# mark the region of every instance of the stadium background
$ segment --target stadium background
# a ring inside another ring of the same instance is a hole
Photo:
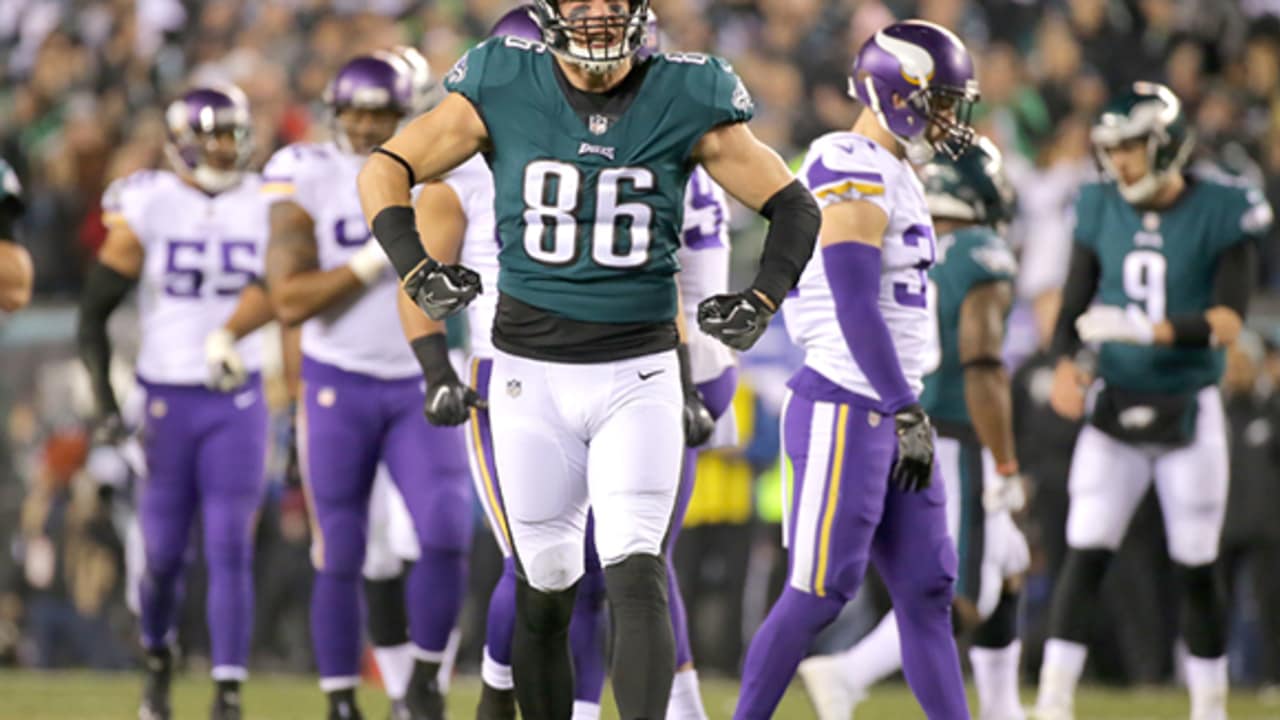
[[[123,576],[128,488],[109,498],[102,485],[128,482],[128,464],[86,444],[87,385],[74,354],[75,302],[89,263],[104,236],[99,199],[108,182],[137,169],[163,166],[162,105],[191,81],[230,78],[249,93],[255,124],[255,169],[282,144],[327,135],[321,91],[335,68],[355,53],[407,42],[421,48],[440,75],[513,3],[508,0],[4,0],[0,7],[0,150],[25,184],[28,210],[19,239],[34,255],[37,279],[35,307],[0,321],[0,413],[6,428],[0,459],[0,667],[129,669],[137,662]],[[979,124],[1003,148],[1021,198],[1010,238],[1020,252],[1019,299],[1006,359],[1016,368],[1019,451],[1035,495],[1023,522],[1034,545],[1034,566],[1022,615],[1026,680],[1034,679],[1054,570],[1062,557],[1066,469],[1074,430],[1045,407],[1047,367],[1038,352],[1038,327],[1052,317],[1055,294],[1065,275],[1073,190],[1095,172],[1086,137],[1090,120],[1109,94],[1137,79],[1162,79],[1182,98],[1199,134],[1199,169],[1247,177],[1280,202],[1280,1],[1259,0],[652,0],[662,22],[665,49],[721,53],[732,61],[758,103],[754,132],[786,156],[796,157],[819,133],[850,126],[858,108],[845,94],[848,60],[866,36],[896,18],[919,16],[957,30],[976,56],[983,93]],[[777,543],[776,414],[783,380],[800,360],[778,330],[743,358],[746,382],[737,402],[743,447],[705,459],[678,558],[699,665],[707,675],[735,676],[745,643],[779,587],[784,560]],[[1234,475],[1225,549],[1233,582],[1232,679],[1280,718],[1280,522],[1280,436],[1269,432],[1280,416],[1272,395],[1280,380],[1280,356],[1271,341],[1280,325],[1280,246],[1274,233],[1263,246],[1260,291],[1251,325],[1258,331],[1233,357],[1232,394],[1266,399],[1232,415]],[[1129,687],[1175,683],[1176,615],[1158,510],[1147,502],[1102,595],[1091,670],[1095,680]],[[259,532],[254,670],[309,673],[307,526],[301,493],[284,478],[285,413],[278,412],[267,499]],[[498,561],[478,511],[471,597],[465,616],[460,672],[475,673],[485,601]],[[193,563],[182,633],[186,666],[195,672],[205,668],[201,570]],[[881,596],[871,588],[822,642],[845,646],[866,629]],[[757,255],[762,230],[754,214],[734,215],[735,272],[745,277]],[[132,382],[128,361],[137,330],[129,312],[112,320],[120,386]],[[273,406],[282,411],[283,392],[276,383]]]

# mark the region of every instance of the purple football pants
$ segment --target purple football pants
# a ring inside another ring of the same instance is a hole
[[[214,678],[242,679],[246,673],[253,623],[253,588],[252,559],[256,514],[262,500],[267,436],[267,412],[258,376],[237,392],[220,393],[201,387],[142,383],[146,393],[143,439],[148,474],[138,489],[139,516],[144,539],[145,567],[140,589],[141,642],[148,649],[159,649],[172,639],[181,601],[181,587],[193,522],[198,508],[201,514],[208,579],[207,614]]]
[[[887,481],[897,452],[893,418],[880,413],[873,402],[842,389],[806,367],[791,380],[792,391],[782,419],[785,460],[792,485],[784,530],[789,551],[789,576],[787,586],[749,646],[735,719],[770,718],[815,636],[832,621],[861,584],[868,562],[874,563],[890,592],[899,624],[905,677],[927,716],[933,720],[958,720],[969,717],[956,647],[952,634],[950,609],[957,566],[956,553],[946,527],[944,486],[936,471],[932,487],[917,493],[898,492]]]
[[[427,653],[443,653],[462,606],[472,525],[472,505],[462,429],[433,427],[423,417],[424,383],[420,378],[381,380],[304,358],[302,370],[304,402],[298,434],[305,481],[314,522],[312,556],[316,572],[311,605],[312,638],[321,679],[337,686],[357,677],[362,646],[360,589],[367,535],[369,497],[378,461],[384,461],[408,508],[423,554],[410,571],[407,580],[409,630],[412,643]]]

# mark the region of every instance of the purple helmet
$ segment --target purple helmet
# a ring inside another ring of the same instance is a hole
[[[348,108],[372,110],[389,110],[402,114],[409,113],[413,103],[413,72],[404,60],[395,54],[383,51],[354,57],[340,68],[324,91],[324,101],[335,113]]]
[[[378,111],[390,111],[402,116],[412,111],[414,103],[414,80],[412,68],[399,55],[381,51],[355,57],[341,67],[325,89],[323,100],[330,110],[335,124],[334,132],[335,140],[342,149],[348,152],[354,152],[352,141],[336,124],[337,118],[344,110],[351,109]]]
[[[177,171],[189,177],[207,192],[222,192],[238,183],[252,153],[252,128],[248,101],[243,91],[230,83],[194,87],[168,105],[165,115],[167,132],[166,155]],[[236,157],[232,169],[221,169],[213,167],[207,163],[208,142],[214,133],[232,132],[236,149]]]
[[[913,163],[925,163],[939,150],[956,160],[973,141],[974,131],[969,123],[972,108],[979,98],[978,86],[971,57],[960,39],[952,32],[935,24],[916,19],[893,24],[879,31],[864,44],[854,61],[849,92],[874,113],[882,126],[896,137]],[[942,131],[941,137],[931,140],[928,136],[931,125]]]
[[[521,38],[527,40],[539,42],[543,42],[543,34],[537,20],[536,12],[532,4],[523,4],[506,13],[495,24],[489,32],[489,37],[497,37],[501,36]]]

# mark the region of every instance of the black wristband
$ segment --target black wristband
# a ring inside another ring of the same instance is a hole
[[[372,152],[383,155],[397,162],[406,172],[410,188],[414,187],[417,183],[415,174],[409,162],[399,155],[380,146],[376,146]]]
[[[774,194],[761,209],[761,214],[771,221],[766,236],[758,273],[751,286],[766,296],[775,309],[780,306],[788,292],[794,288],[813,253],[821,223],[821,211],[809,190],[800,181],[796,180]]]
[[[375,237],[386,253],[398,276],[403,279],[429,258],[422,245],[416,226],[415,216],[413,208],[408,206],[390,206],[385,208],[376,215],[372,223],[371,229]]]
[[[1212,338],[1212,329],[1204,314],[1185,314],[1171,317],[1168,320],[1173,330],[1173,344],[1178,347],[1201,348],[1209,346]]]
[[[430,387],[442,383],[458,383],[459,379],[449,359],[449,352],[446,335],[442,331],[413,339],[410,344],[422,370],[424,377]]]
[[[682,388],[686,396],[696,391],[696,386],[693,380],[691,362],[688,343],[680,343],[676,350],[679,362],[679,367],[681,383]]]

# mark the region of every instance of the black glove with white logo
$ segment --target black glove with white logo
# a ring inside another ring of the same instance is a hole
[[[474,390],[459,379],[449,360],[447,342],[444,333],[435,333],[414,339],[411,344],[422,368],[427,384],[424,413],[430,424],[438,426],[455,426],[467,422],[472,408],[486,409],[487,404]]]
[[[444,265],[428,258],[404,278],[402,287],[412,300],[433,320],[442,320],[464,309],[482,290],[482,282],[478,273],[461,265]]]
[[[774,312],[752,288],[740,293],[716,295],[702,301],[698,307],[698,323],[701,330],[731,348],[740,351],[745,351],[752,347],[765,331]]]
[[[897,459],[892,469],[890,479],[895,488],[905,492],[918,492],[931,487],[934,455],[933,432],[929,417],[917,402],[900,410],[894,416],[895,429],[898,446]]]
[[[686,447],[693,448],[704,445],[710,438],[715,428],[716,422],[704,403],[693,381],[688,346],[682,343],[677,349],[680,365],[681,383],[684,397],[683,410],[683,424]]]

